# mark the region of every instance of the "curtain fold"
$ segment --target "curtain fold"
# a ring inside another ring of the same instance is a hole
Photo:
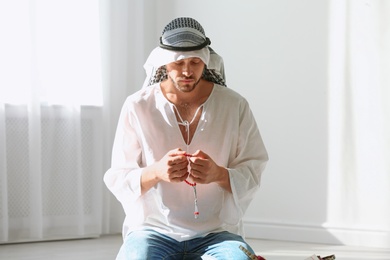
[[[5,109],[4,104],[0,103],[0,222],[0,237],[4,241],[8,241],[8,201],[8,188],[6,184],[8,183],[6,171],[7,167],[6,160],[6,149],[5,145],[6,141],[5,128],[5,112],[4,114]]]
[[[366,246],[370,245],[387,247],[390,242],[390,127],[390,27],[390,5],[389,1],[339,0],[332,2],[331,8],[330,45],[329,140],[329,197],[328,210],[329,226],[346,230],[357,230],[377,235],[355,237],[351,240]]]

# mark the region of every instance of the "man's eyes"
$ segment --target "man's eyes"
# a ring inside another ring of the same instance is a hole
[[[193,64],[198,64],[202,61],[199,59],[193,59],[195,60],[191,60],[190,63]],[[174,64],[180,66],[180,65],[184,65],[184,62],[182,61],[176,61],[178,62],[174,62]]]

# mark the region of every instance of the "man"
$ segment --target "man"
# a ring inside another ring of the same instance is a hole
[[[160,46],[153,50],[145,65],[147,77],[143,88],[127,98],[121,112],[113,148],[112,167],[106,172],[104,180],[110,190],[122,204],[126,214],[123,229],[124,242],[117,257],[119,259],[248,259],[240,246],[253,253],[253,249],[244,241],[241,219],[259,186],[261,174],[266,164],[268,157],[254,118],[247,102],[242,96],[225,86],[222,58],[210,48],[210,40],[206,37],[202,26],[192,18],[181,17],[173,20],[164,28],[160,42]]]

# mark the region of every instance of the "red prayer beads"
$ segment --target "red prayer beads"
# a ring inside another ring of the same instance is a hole
[[[192,183],[188,182],[190,181],[184,180],[186,184],[187,184],[193,187],[196,186],[196,183]]]

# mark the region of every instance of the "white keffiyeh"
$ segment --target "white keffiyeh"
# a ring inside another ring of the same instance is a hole
[[[206,64],[202,77],[204,79],[223,86],[226,86],[223,59],[213,49],[208,46],[211,42],[205,35],[203,28],[196,20],[189,18],[177,18],[172,21],[164,28],[160,42],[160,46],[154,49],[149,56],[144,66],[146,74],[146,78],[144,82],[143,87],[149,86],[167,79],[167,75],[165,65],[179,60],[194,57],[200,58]]]

